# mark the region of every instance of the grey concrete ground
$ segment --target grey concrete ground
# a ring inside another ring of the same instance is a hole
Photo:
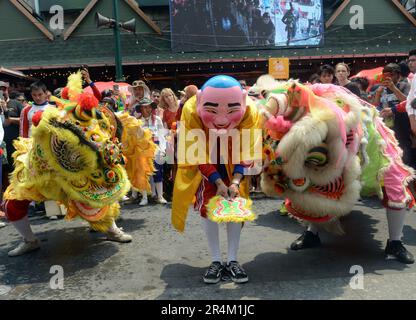
[[[38,216],[31,218],[34,230],[42,240],[42,249],[30,255],[14,258],[7,258],[7,251],[16,245],[19,239],[13,227],[9,225],[0,230],[0,299],[416,299],[416,265],[407,266],[392,260],[384,261],[383,252],[387,235],[386,217],[377,200],[368,200],[358,203],[353,212],[342,221],[347,235],[340,237],[323,234],[321,238],[324,246],[306,251],[292,252],[287,247],[303,231],[303,227],[291,218],[279,216],[278,210],[281,200],[260,198],[254,202],[258,219],[244,227],[241,241],[239,259],[249,274],[250,282],[243,285],[236,285],[230,282],[207,286],[202,281],[202,275],[210,260],[198,216],[190,212],[185,234],[175,233],[170,224],[170,206],[157,205],[140,208],[136,205],[124,206],[120,226],[133,235],[135,241],[127,245],[104,241],[101,234],[91,233],[82,221],[50,221]],[[409,250],[416,256],[416,213],[410,210],[404,231],[404,239]],[[51,290],[50,285],[51,275],[50,270],[53,265],[62,265],[64,272],[64,290]],[[352,265],[360,265],[364,270],[363,289],[352,289],[349,284],[352,276],[349,272]],[[225,230],[222,230],[221,237],[225,254]]]

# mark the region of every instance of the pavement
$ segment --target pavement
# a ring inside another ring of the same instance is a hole
[[[0,300],[23,299],[169,299],[291,299],[350,299],[354,300],[371,299],[416,299],[416,266],[402,264],[394,260],[385,260],[383,253],[387,237],[387,224],[385,212],[376,198],[357,203],[352,213],[341,220],[347,235],[337,236],[321,233],[322,247],[296,252],[289,250],[290,243],[298,237],[304,229],[296,220],[277,212],[282,200],[266,198],[257,195],[253,205],[259,219],[245,225],[241,238],[239,260],[248,273],[250,281],[245,284],[237,285],[231,282],[222,282],[216,285],[204,285],[202,276],[210,261],[207,245],[202,230],[199,216],[190,210],[185,233],[181,234],[175,231],[170,224],[170,205],[155,205],[139,208],[137,204],[123,205],[121,220],[117,223],[135,238],[132,243],[122,244],[106,241],[102,234],[89,232],[88,226],[82,221],[49,220],[41,216],[31,217],[32,226],[42,243],[41,249],[28,255],[9,259],[7,252],[19,243],[19,237],[10,224],[0,230]],[[416,213],[409,211],[404,230],[404,241],[408,249],[416,256]],[[225,228],[221,228],[220,236],[225,260],[226,246]],[[363,278],[354,274],[357,269],[363,270]],[[62,282],[55,276],[63,272]]]

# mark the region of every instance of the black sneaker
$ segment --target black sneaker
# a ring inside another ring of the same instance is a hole
[[[321,245],[321,242],[319,236],[310,231],[305,231],[298,239],[293,242],[290,246],[291,250],[299,250],[309,248],[317,247]]]
[[[215,261],[208,267],[208,268],[206,272],[203,277],[203,281],[207,284],[215,284],[219,282],[220,282],[223,275],[225,269],[221,262]]]
[[[385,250],[385,257],[388,259],[392,259],[390,258],[396,259],[400,262],[407,264],[413,264],[414,262],[414,258],[412,254],[405,248],[402,242],[403,241],[398,240],[392,241],[388,240],[387,243]]]
[[[237,261],[231,261],[231,262],[227,264],[226,268],[228,272],[231,277],[231,280],[236,283],[245,283],[249,280],[247,275],[245,271],[239,264]]]

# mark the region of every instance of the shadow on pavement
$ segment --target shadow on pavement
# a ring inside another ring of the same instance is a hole
[[[13,286],[25,284],[48,283],[53,275],[50,271],[51,266],[56,265],[63,266],[65,277],[73,275],[79,271],[96,267],[101,263],[109,258],[118,252],[118,244],[106,241],[104,236],[100,233],[90,233],[86,227],[78,227],[54,230],[37,233],[37,235],[41,241],[41,249],[20,257],[8,258],[7,251],[13,248],[20,242],[15,241],[2,246],[0,252],[0,259],[4,265],[3,272],[0,271],[0,283]]]
[[[124,215],[116,222],[118,227],[122,227],[125,232],[130,233],[135,232],[133,231],[139,230],[145,228],[145,219],[136,219],[128,217]]]
[[[267,252],[259,253],[252,261],[242,264],[250,278],[250,282],[231,289],[218,285],[208,286],[203,283],[202,278],[205,268],[197,268],[183,264],[173,264],[165,266],[161,274],[161,279],[167,283],[166,290],[156,299],[239,299],[247,297],[253,297],[261,299],[313,299],[317,297],[321,299],[334,299],[342,295],[349,280],[355,274],[350,272],[350,268],[355,265],[362,266],[365,274],[377,274],[385,270],[406,270],[407,266],[393,260],[385,261],[384,256],[384,244],[374,238],[378,221],[371,216],[360,211],[353,211],[341,221],[346,234],[342,236],[336,236],[321,232],[322,247],[300,251],[293,251],[289,249],[290,243],[276,243],[276,252]],[[295,219],[280,216],[274,211],[258,217],[257,224],[266,227],[292,233],[294,241],[304,229]],[[329,279],[324,282],[319,282],[320,287],[316,287],[319,279]],[[279,287],[284,291],[279,293]],[[299,289],[292,289],[292,285]],[[272,291],[264,289],[270,287]]]
[[[405,225],[403,231],[403,238],[402,238],[404,243],[409,245],[416,246],[416,229],[408,225]]]

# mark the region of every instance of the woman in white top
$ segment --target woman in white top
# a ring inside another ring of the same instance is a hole
[[[166,141],[165,136],[167,132],[163,125],[162,119],[153,113],[153,111],[157,106],[153,101],[148,98],[143,98],[137,105],[138,118],[143,121],[143,128],[150,129],[153,135],[153,140],[158,146],[154,163],[155,167],[157,170],[151,179],[152,192],[152,196],[157,196],[157,202],[163,204],[167,203],[163,196],[163,164],[166,153]],[[142,194],[142,199],[139,205],[147,205],[148,202],[146,190]]]

